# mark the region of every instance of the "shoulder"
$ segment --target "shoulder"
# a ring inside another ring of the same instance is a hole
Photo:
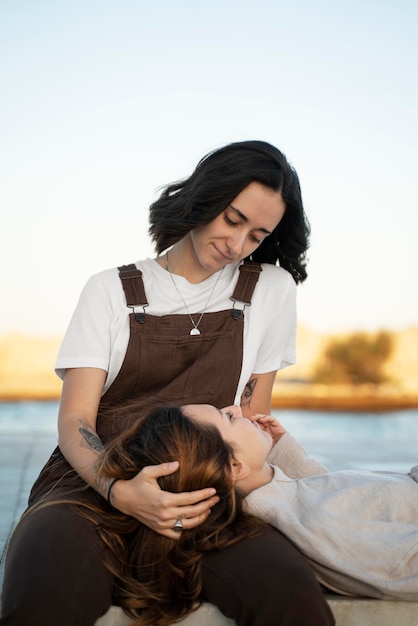
[[[94,274],[90,276],[86,284],[95,288],[113,289],[121,287],[121,281],[119,275],[119,268],[132,263],[140,270],[144,273],[153,268],[154,264],[152,258],[133,262],[130,261],[123,263],[119,266],[106,269]]]
[[[264,298],[269,296],[274,298],[281,297],[295,298],[297,285],[289,272],[281,267],[269,264],[261,264],[262,269],[258,283],[259,286],[258,291],[259,295]]]
[[[130,261],[123,263],[119,266],[106,269],[92,275],[88,279],[83,290],[84,297],[93,297],[105,299],[108,298],[110,302],[114,299],[118,300],[121,299],[126,304],[124,299],[122,282],[119,275],[119,267],[132,263],[143,273],[144,283],[146,278],[155,273],[155,268],[157,265],[153,259],[146,259],[134,262]]]
[[[83,291],[89,293],[99,293],[110,292],[114,293],[119,288],[120,290],[120,283],[118,267],[103,270],[90,276],[87,281]]]
[[[262,271],[259,278],[265,282],[278,283],[282,285],[296,285],[295,281],[289,272],[283,268],[279,266],[266,263],[261,264]]]

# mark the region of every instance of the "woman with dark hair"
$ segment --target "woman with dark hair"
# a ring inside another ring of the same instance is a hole
[[[166,188],[150,209],[150,231],[159,256],[99,273],[90,278],[81,295],[57,358],[57,373],[64,379],[58,419],[59,443],[33,487],[29,501],[31,505],[46,497],[53,498],[57,487],[71,491],[88,484],[80,499],[101,499],[166,537],[178,539],[177,524],[189,530],[204,522],[219,498],[213,486],[177,495],[160,489],[156,480],[175,471],[172,465],[162,464],[141,471],[131,480],[112,482],[97,475],[97,462],[103,446],[128,429],[134,418],[128,412],[113,419],[107,410],[133,398],[144,406],[155,399],[170,404],[209,403],[220,406],[240,403],[245,414],[270,413],[271,392],[277,370],[295,362],[296,308],[296,284],[304,280],[309,231],[296,172],[278,149],[263,141],[243,141],[216,150],[203,159],[189,178]],[[113,578],[103,564],[106,546],[77,511],[61,506],[33,510],[18,527],[10,544],[6,566],[1,624],[56,626],[91,626],[110,606],[114,597]],[[204,556],[202,596],[242,626],[302,625],[321,626],[334,623],[307,561],[276,531],[267,526],[261,535]],[[69,598],[68,589],[79,598],[76,603]]]
[[[187,179],[168,186],[157,201],[151,206],[150,217],[150,233],[156,243],[156,250],[160,254],[182,239],[193,229],[211,222],[247,187],[253,182],[257,182],[268,189],[279,192],[287,209],[273,231],[265,236],[251,255],[254,261],[273,264],[277,262],[292,275],[297,284],[307,278],[305,258],[308,245],[309,228],[303,208],[298,177],[283,155],[274,147],[264,142],[249,141],[238,144],[231,144],[207,155],[200,161],[192,175]]]

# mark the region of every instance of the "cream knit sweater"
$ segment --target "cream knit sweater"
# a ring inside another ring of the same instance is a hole
[[[286,433],[273,448],[267,461],[274,466],[274,478],[270,483],[255,490],[246,497],[246,509],[279,529],[307,556],[320,582],[328,588],[342,594],[379,598],[418,601],[418,482],[418,467],[414,468],[409,475],[353,470],[330,472],[322,465],[310,457],[290,434]]]

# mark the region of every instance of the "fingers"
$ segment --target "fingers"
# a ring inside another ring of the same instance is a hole
[[[210,513],[211,508],[219,501],[215,488],[210,487],[190,492],[174,493],[162,490],[159,485],[157,479],[162,476],[168,475],[176,471],[179,466],[178,461],[154,466],[148,466],[144,468],[132,479],[126,482],[131,485],[131,497],[128,501],[130,506],[125,507],[124,512],[134,517],[158,533],[173,538],[178,538],[174,526],[176,520],[182,519],[184,529],[189,529],[203,522]]]
[[[164,508],[173,507],[186,507],[188,506],[197,507],[200,513],[201,509],[205,510],[220,500],[216,495],[216,490],[210,487],[188,492],[173,493],[161,490],[158,486],[159,492],[160,490],[158,505]],[[163,464],[156,466],[146,466],[141,472],[142,478],[153,483],[158,477],[168,475],[177,470],[179,465],[177,461],[169,464]],[[184,513],[188,516],[192,513],[192,509],[187,510],[185,509]]]
[[[184,517],[184,514],[180,514],[179,517],[174,520],[171,527],[160,533],[164,535],[173,539],[178,539],[183,531],[189,530],[199,525],[205,521],[210,514],[210,508],[209,510],[201,514],[191,518]]]
[[[275,417],[267,415],[259,414],[256,415],[251,417],[250,420],[255,421],[261,425],[261,426],[266,427],[270,426],[274,428],[279,427],[283,428],[280,423]]]
[[[167,508],[164,511],[160,510],[159,515],[159,519],[155,521],[153,528],[158,533],[175,538],[173,534],[175,524],[177,520],[181,520],[184,531],[185,530],[191,529],[205,521],[209,515],[213,506],[219,502],[219,497],[215,495],[196,504],[182,506],[178,505]],[[191,495],[196,492],[192,492],[192,494],[163,494],[166,496],[174,496]]]
[[[251,417],[250,419],[257,422],[259,424],[260,428],[267,432],[271,435],[273,441],[273,445],[275,445],[282,435],[286,433],[286,429],[282,425],[275,417],[261,414],[258,414]]]
[[[174,502],[176,506],[185,507],[189,506],[189,505],[200,508],[202,507],[206,508],[206,504],[212,499],[216,496],[216,502],[220,500],[216,495],[216,490],[213,488],[206,488],[190,492],[183,492],[176,494],[170,494],[173,496]],[[186,509],[184,512],[189,513]]]
[[[149,466],[143,468],[142,473],[145,476],[150,479],[156,479],[160,477],[169,475],[173,473],[178,469],[179,465],[178,461],[172,461],[172,462],[160,464],[161,465]]]
[[[176,502],[173,504],[178,506],[193,505],[212,497],[216,494],[216,490],[210,487],[190,492],[183,492],[176,494],[170,494]],[[162,476],[170,475],[178,469],[179,464],[176,460],[175,461],[154,466],[148,466],[142,469],[141,473],[143,478],[154,480]],[[176,504],[178,500],[180,504]]]
[[[257,422],[260,426],[266,430],[268,426],[273,425],[275,425],[276,421],[274,417],[260,414],[256,414],[258,415],[251,416],[249,419],[254,422]]]
[[[219,501],[219,497],[215,495],[196,504],[189,506],[181,506],[176,508],[174,514],[178,518],[188,521],[188,527],[192,527],[199,524],[202,520],[200,519],[202,515],[206,517],[210,512],[211,508],[216,505]]]
[[[251,421],[264,422],[262,423],[268,422],[272,422],[276,421],[275,418],[269,415],[261,414],[257,414],[255,415],[250,417],[249,419],[253,420]]]

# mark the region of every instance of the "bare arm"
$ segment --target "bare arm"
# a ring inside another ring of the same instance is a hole
[[[96,432],[96,423],[98,407],[106,375],[105,370],[94,368],[77,368],[65,370],[58,420],[59,445],[62,453],[70,464],[86,482],[106,498],[109,480],[97,480],[96,462],[103,450],[103,445]]]
[[[104,448],[96,430],[97,412],[106,375],[106,371],[95,368],[75,368],[66,370],[58,418],[59,446],[66,459],[85,481],[106,499],[111,479],[97,476],[97,462]],[[160,489],[156,478],[175,472],[179,465],[175,463],[164,464],[145,468],[130,480],[119,480],[112,488],[111,497],[113,506],[125,514],[133,516],[157,532],[172,538],[178,538],[178,534],[172,529],[176,519],[182,515],[184,528],[191,528],[204,521],[210,512],[210,508],[219,500],[212,488],[187,493],[173,494]]]
[[[240,403],[243,415],[246,417],[250,417],[256,414],[262,414],[269,415],[271,412],[271,398],[273,386],[276,375],[276,371],[262,374],[253,374],[247,383],[242,394]]]

